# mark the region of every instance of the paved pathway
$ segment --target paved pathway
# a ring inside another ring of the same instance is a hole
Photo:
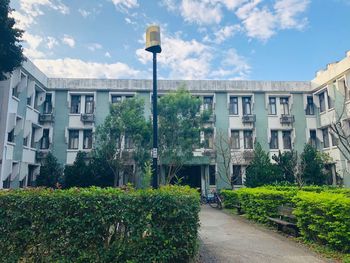
[[[200,217],[201,224],[200,233],[201,244],[200,253],[200,262],[208,263],[219,262],[227,263],[232,262],[243,263],[292,263],[320,263],[325,262],[316,255],[300,245],[278,234],[248,222],[238,216],[229,215],[222,211],[206,206],[202,206]]]

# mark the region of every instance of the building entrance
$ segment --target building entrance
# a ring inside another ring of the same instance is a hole
[[[201,188],[201,166],[199,165],[194,165],[192,166],[185,166],[178,172],[177,177],[178,178],[173,178],[172,182],[171,183],[173,184],[178,182],[181,185],[187,185],[191,187],[192,188]]]

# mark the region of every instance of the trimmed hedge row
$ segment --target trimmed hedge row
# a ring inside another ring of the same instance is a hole
[[[342,194],[337,194],[326,192],[317,193],[305,192],[299,192],[294,199],[294,201],[296,208],[294,212],[297,218],[297,224],[300,230],[301,234],[305,239],[315,241],[322,244],[327,244],[336,249],[346,252],[350,252],[350,198],[349,198]]]
[[[267,186],[269,187],[251,188],[243,188],[235,191],[229,190],[223,190],[222,194],[224,198],[224,206],[230,208],[234,205],[240,203],[242,209],[246,214],[248,218],[263,223],[268,223],[267,217],[273,217],[277,216],[277,209],[279,205],[290,203],[295,207],[295,212],[298,227],[303,238],[323,244],[326,244],[338,250],[345,252],[350,252],[350,202],[349,189],[337,188],[307,187],[307,191],[301,191],[294,187],[281,187]]]
[[[148,262],[183,262],[194,256],[197,249],[197,233],[199,225],[199,197],[197,191],[184,187],[167,186],[157,190],[139,190],[123,191],[113,188],[102,189],[98,188],[59,190],[40,189],[0,191],[0,252],[1,262]]]

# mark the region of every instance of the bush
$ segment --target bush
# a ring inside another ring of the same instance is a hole
[[[262,188],[243,188],[237,191],[239,201],[241,205],[243,211],[246,213],[247,217],[261,223],[267,223],[267,217],[277,217],[277,210],[278,206],[291,202],[294,195],[293,192],[287,191],[281,191],[260,187]]]
[[[223,203],[225,208],[233,208],[240,203],[239,202],[238,190],[235,191],[231,190],[221,190],[220,193],[222,195],[223,199]]]
[[[346,252],[350,252],[350,198],[349,198],[342,194],[337,194],[330,192],[315,193],[309,192],[299,192],[297,196],[294,199],[296,206],[295,214],[297,218],[298,226],[303,237],[308,240],[319,242],[319,243],[329,245],[334,248]]]
[[[94,188],[61,190],[41,189],[0,191],[0,254],[3,262],[181,262],[187,260],[195,255],[197,247],[197,240],[199,204],[199,197],[197,192],[186,187],[167,186],[157,190],[137,190],[124,191],[113,188]]]

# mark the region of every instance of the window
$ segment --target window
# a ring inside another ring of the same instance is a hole
[[[239,165],[234,165],[232,166],[233,170],[232,177],[231,181],[232,180],[231,184],[234,185],[242,185],[243,183],[242,177],[241,166]]]
[[[125,99],[130,99],[134,97],[133,95],[127,95],[126,94]]]
[[[203,109],[206,110],[212,111],[213,107],[213,97],[211,96],[207,96],[203,97]]]
[[[80,112],[80,106],[81,96],[79,95],[72,95],[71,98],[71,109],[70,113],[75,114],[79,114]]]
[[[279,148],[278,143],[278,131],[274,130],[272,130],[271,133],[270,148],[271,149],[277,149]]]
[[[78,149],[79,141],[79,130],[69,130],[69,142],[68,149]]]
[[[340,82],[342,82],[342,85],[344,89],[344,92],[345,100],[349,100],[350,98],[349,89],[346,84],[345,80],[344,79]]]
[[[15,139],[14,129],[12,129],[8,134],[7,142],[8,140],[8,142],[12,142],[13,143]]]
[[[43,135],[41,139],[41,141],[40,148],[43,149],[48,149],[50,144],[49,137],[49,129],[44,129],[43,131]]]
[[[34,186],[34,172],[35,166],[31,165],[28,165],[28,176],[27,185],[28,187],[33,186]]]
[[[337,146],[338,144],[338,139],[334,132],[330,132],[331,138],[332,146]]]
[[[251,131],[244,131],[244,148],[247,149],[253,149],[253,132]]]
[[[242,97],[243,107],[243,115],[250,115],[252,114],[251,109],[251,97]]]
[[[133,147],[133,143],[132,138],[131,136],[126,134],[125,137],[125,149],[132,149]]]
[[[326,129],[322,129],[323,143],[323,148],[328,148],[330,145],[329,139],[328,128],[324,128]]]
[[[212,149],[213,147],[213,131],[209,130],[211,131],[204,131],[204,148],[208,149]]]
[[[239,131],[235,130],[231,131],[231,148],[234,149],[240,149],[240,136]]]
[[[13,87],[12,90],[12,96],[13,96],[17,98],[19,97],[19,94],[18,85],[17,85]]]
[[[269,97],[269,114],[271,115],[275,115],[277,114],[276,105],[276,98],[274,97]]]
[[[27,98],[27,104],[28,106],[32,106],[32,96],[28,97]]]
[[[284,98],[280,98],[280,103],[282,107],[282,115],[289,115],[289,98],[287,97],[282,97]]]
[[[215,170],[215,165],[209,165],[209,185],[216,185],[216,178],[215,173],[216,175]]]
[[[10,180],[11,176],[12,175],[9,175],[6,180],[3,181],[3,188],[5,189],[9,189],[10,188],[11,178]]]
[[[308,96],[307,99],[306,115],[313,115],[315,114],[314,109],[314,105],[313,98],[312,96]]]
[[[330,109],[334,108],[334,102],[333,98],[330,97],[327,91],[328,105],[328,109]]]
[[[36,129],[33,127],[32,126],[31,141],[31,148],[35,148],[36,147],[35,140],[35,133]]]
[[[324,112],[326,110],[325,97],[325,92],[321,92],[323,93],[319,94],[320,112]]]
[[[92,147],[92,130],[84,130],[83,133],[83,149],[91,149]]]
[[[283,145],[284,149],[290,149],[292,148],[291,137],[291,131],[283,131],[282,133],[283,141]]]
[[[238,115],[238,97],[230,97],[229,112],[230,115]]]
[[[122,101],[122,97],[118,95],[112,95],[111,98],[111,103],[114,104],[118,103]]]
[[[85,113],[88,114],[93,114],[94,110],[94,96],[90,95],[86,95],[88,96],[85,96]]]
[[[316,130],[310,130],[310,139],[309,143],[315,148],[317,148],[317,141]]]
[[[35,89],[34,98],[34,108],[38,110],[39,104],[38,106],[40,92],[36,90]]]
[[[43,113],[45,114],[49,114],[52,113],[52,94],[46,94],[44,105]]]
[[[23,139],[23,144],[24,146],[28,146],[29,140],[29,135]]]

